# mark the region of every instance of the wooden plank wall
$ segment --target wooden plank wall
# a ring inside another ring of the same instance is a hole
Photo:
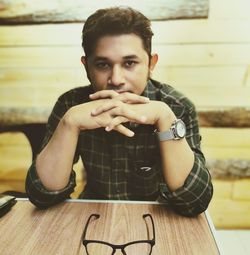
[[[155,33],[153,50],[159,53],[159,63],[152,77],[173,85],[191,98],[196,105],[198,110],[240,106],[250,109],[250,2],[246,0],[209,0],[209,15],[208,19],[153,21],[153,29]],[[21,107],[34,106],[39,107],[52,106],[58,96],[65,91],[75,86],[87,84],[86,75],[80,61],[80,57],[83,53],[80,46],[82,25],[77,23],[69,24],[53,24],[13,26],[8,25],[0,26],[0,107],[16,106]],[[227,181],[215,180],[215,197],[210,208],[213,219],[218,227],[250,227],[250,213],[245,218],[238,214],[239,208],[250,212],[249,180],[237,180]],[[1,185],[0,192],[10,187],[18,187],[19,190],[23,190],[23,180],[31,160],[31,151],[26,139],[22,134],[4,133],[0,135],[0,175]],[[204,153],[208,159],[235,159],[250,160],[250,128],[201,128],[203,138],[202,145]],[[234,217],[235,221],[232,223],[230,217]],[[225,217],[222,216],[225,210]]]

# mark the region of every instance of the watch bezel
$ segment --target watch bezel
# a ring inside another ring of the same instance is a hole
[[[173,124],[172,126],[172,130],[173,132],[176,140],[184,138],[186,134],[186,128],[185,124],[181,119],[177,119]],[[184,130],[183,134],[180,134],[179,125],[181,125],[181,126]]]

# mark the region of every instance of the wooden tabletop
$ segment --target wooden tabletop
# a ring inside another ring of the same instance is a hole
[[[80,200],[72,202],[65,202],[46,210],[38,210],[27,200],[19,200],[9,213],[4,216],[0,219],[0,254],[7,255],[23,254],[46,255],[66,254],[64,255],[86,254],[85,249],[81,242],[82,233],[86,222],[88,218],[92,213],[96,213],[100,214],[100,218],[91,222],[88,229],[86,238],[106,241],[115,244],[123,244],[131,241],[152,238],[151,227],[147,228],[142,216],[144,214],[150,213],[154,219],[156,236],[156,243],[153,248],[152,255],[199,254],[219,254],[218,249],[205,214],[202,214],[197,217],[189,218],[178,215],[160,204],[154,203],[104,202],[92,202]]]

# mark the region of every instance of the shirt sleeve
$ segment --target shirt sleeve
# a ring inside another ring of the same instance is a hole
[[[26,179],[26,184],[25,184],[27,196],[32,203],[39,208],[46,208],[61,202],[68,198],[70,198],[70,194],[74,191],[74,187],[76,186],[75,179],[75,172],[72,170],[70,177],[70,179],[66,187],[58,191],[50,191],[45,188],[41,182],[36,172],[35,161],[34,161],[29,169]]]
[[[199,133],[197,114],[194,107],[190,101],[189,103],[189,109],[187,113],[183,116],[182,120],[185,122],[187,130],[186,137],[188,143],[190,147],[194,153],[195,158],[193,167],[185,181],[183,186],[173,192],[170,191],[165,183],[160,183],[160,191],[161,195],[160,200],[170,205],[174,210],[180,214],[187,216],[194,216],[204,212],[207,208],[212,198],[213,192],[213,188],[211,180],[211,176],[206,166],[205,158],[203,154],[200,149],[200,145],[201,137]]]
[[[42,183],[37,173],[36,168],[36,160],[34,160],[27,173],[25,187],[27,195],[30,201],[36,206],[40,208],[46,208],[50,206],[54,205],[68,198],[70,198],[70,194],[74,191],[74,187],[76,186],[75,179],[76,173],[72,170],[69,181],[66,187],[61,190],[55,191],[51,191],[46,189]],[[47,125],[46,134],[43,141],[40,151],[44,148],[49,141],[53,134],[59,122],[65,113],[70,107],[71,103],[66,96],[61,96],[58,100],[53,109],[48,121]],[[79,158],[79,156],[76,151],[73,164],[77,162]]]

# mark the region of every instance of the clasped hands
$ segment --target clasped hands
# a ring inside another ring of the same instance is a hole
[[[94,129],[104,127],[107,132],[115,130],[126,136],[130,137],[134,136],[134,132],[123,125],[123,123],[130,122],[141,124],[145,124],[156,125],[157,128],[162,124],[164,119],[164,125],[166,125],[166,119],[170,119],[170,116],[174,115],[170,108],[164,103],[160,101],[154,101],[150,100],[146,97],[140,96],[129,92],[125,92],[120,94],[113,90],[102,90],[90,95],[92,101],[72,107],[70,110],[71,118],[79,130]]]

